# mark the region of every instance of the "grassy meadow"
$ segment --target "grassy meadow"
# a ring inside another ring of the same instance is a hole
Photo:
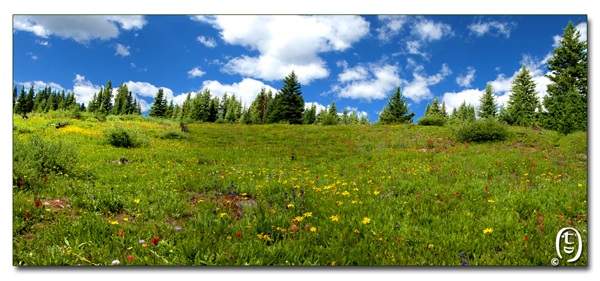
[[[104,122],[36,117],[26,120],[13,116],[13,266],[184,266],[195,265],[310,266],[380,266],[418,265],[423,266],[550,266],[550,260],[556,256],[555,239],[560,228],[575,227],[584,240],[582,256],[574,264],[561,260],[561,265],[586,266],[588,262],[587,134],[582,132],[563,136],[555,132],[510,126],[511,137],[505,142],[459,143],[453,139],[455,128],[411,125],[389,126],[324,126],[192,124],[185,135],[174,122],[109,119]],[[135,148],[115,147],[107,142],[108,135],[123,131],[134,137]],[[58,130],[50,124],[67,123]]]

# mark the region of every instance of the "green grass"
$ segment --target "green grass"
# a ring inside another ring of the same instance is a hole
[[[511,138],[502,142],[472,144],[453,141],[454,129],[447,127],[408,125],[392,126],[322,126],[199,124],[188,125],[189,133],[181,139],[178,123],[161,120],[147,122],[135,119],[109,118],[103,123],[67,119],[69,126],[59,129],[45,126],[53,120],[37,116],[25,121],[15,116],[13,120],[14,150],[24,150],[37,135],[49,143],[67,142],[77,155],[68,165],[27,166],[23,161],[13,163],[13,265],[110,265],[116,259],[123,265],[434,265],[460,266],[464,260],[470,265],[531,265],[548,266],[555,255],[555,238],[559,229],[570,226],[581,232],[584,243],[583,253],[577,262],[568,264],[563,260],[560,265],[588,265],[587,237],[587,134],[581,132],[562,137],[557,132],[510,127]],[[133,133],[144,144],[135,148],[118,148],[107,143],[105,133],[119,127]],[[244,201],[255,202],[242,209],[235,204]],[[120,158],[126,158],[131,164],[114,163]]]

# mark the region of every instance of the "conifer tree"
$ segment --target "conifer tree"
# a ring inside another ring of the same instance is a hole
[[[449,117],[447,112],[447,108],[445,104],[445,100],[444,102],[443,100],[441,108],[441,113],[443,117],[447,120]]]
[[[397,87],[390,97],[380,116],[380,123],[385,124],[398,124],[413,123],[413,118],[416,113],[409,113],[409,109],[405,99],[401,92],[401,88]]]
[[[337,125],[339,124],[339,120],[338,113],[337,109],[335,105],[335,101],[331,101],[333,102],[331,103],[327,113],[323,118],[322,123],[324,125]]]
[[[568,93],[570,88],[574,86],[574,91],[579,94],[581,101],[575,104],[580,107],[571,109],[578,113],[572,115],[582,119],[575,120],[577,129],[587,131],[587,92],[588,60],[587,41],[580,41],[581,34],[574,26],[572,22],[569,22],[559,42],[559,46],[554,49],[552,58],[547,61],[550,73],[545,76],[550,79],[552,83],[547,86],[547,94],[544,98],[543,103],[547,113],[546,121],[550,129],[558,129],[560,117],[566,116],[564,112],[566,106],[559,101],[564,100],[570,100],[570,98],[564,98]]]
[[[304,115],[304,124],[309,125],[314,124],[316,119],[316,105],[314,104],[309,108],[311,109],[306,110],[305,114]]]
[[[352,125],[357,125],[359,122],[358,116],[357,115],[355,111],[356,110],[352,110],[350,114],[349,115],[349,124]]]
[[[15,85],[13,91],[13,111],[14,109],[16,104],[18,92],[17,85]]]
[[[164,117],[169,119],[172,118],[173,113],[174,111],[174,107],[173,100],[172,98],[165,112],[165,116]]]
[[[507,110],[509,118],[509,124],[526,125],[533,125],[537,118],[536,110],[539,104],[539,99],[535,90],[536,85],[530,73],[526,68],[524,64],[520,72],[512,82],[511,94],[509,98]]]
[[[265,103],[267,95],[266,92],[264,86],[251,104],[249,110],[249,119],[252,124],[258,124],[262,123],[264,111],[263,113],[263,106],[266,106]]]
[[[281,98],[281,107],[282,119],[287,121],[291,124],[302,124],[302,116],[305,108],[304,101],[301,90],[301,85],[296,75],[293,70],[288,76],[283,79],[283,84],[280,90]]]
[[[497,104],[495,101],[496,96],[495,96],[493,88],[491,82],[488,82],[484,93],[480,99],[480,104],[478,108],[478,113],[479,117],[485,119],[485,120],[492,119],[496,118],[497,108]]]
[[[112,112],[111,111],[113,106],[112,101],[113,96],[112,91],[111,81],[110,79],[107,83],[105,88],[104,89],[103,94],[102,107],[106,113]]]
[[[349,124],[349,120],[347,107],[344,107],[343,112],[342,110],[341,122],[342,124],[347,125]]]
[[[163,88],[159,88],[159,89],[156,96],[155,97],[154,102],[151,107],[148,113],[150,117],[156,117],[160,118],[164,117],[166,110],[167,105],[166,104],[165,105]]]

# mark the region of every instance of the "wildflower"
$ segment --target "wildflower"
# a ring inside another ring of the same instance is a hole
[[[459,195],[459,193],[460,192],[456,191],[456,195]]]
[[[227,236],[227,239],[230,240],[233,238],[231,236]]]
[[[429,244],[428,247],[428,248],[432,248],[435,246],[433,244]]]
[[[371,221],[372,220],[367,217],[366,216],[363,220],[363,224],[367,224],[371,222]]]
[[[227,216],[227,213],[221,213],[220,215],[220,219],[221,218],[225,216]]]
[[[139,240],[139,243],[142,244],[146,243],[145,240]]]
[[[39,207],[39,199],[36,199],[35,206],[36,208]]]
[[[360,233],[361,232],[357,229],[356,229],[352,232],[356,233]]]
[[[466,261],[462,261],[461,264],[463,266],[469,265],[470,264]]]
[[[137,204],[139,204],[140,200],[141,199],[136,199],[133,201]]]
[[[118,232],[118,235],[121,237],[123,237],[125,233],[123,232]]]
[[[539,229],[541,230],[543,227],[542,225],[539,225],[538,228]],[[571,222],[570,220],[569,223]]]
[[[489,203],[494,203],[496,201],[489,199],[491,200],[488,200]]]
[[[157,238],[153,238],[152,241],[153,244],[157,245],[159,241],[159,239]]]
[[[287,207],[290,208],[295,206],[292,204],[288,204]]]
[[[332,216],[329,218],[333,221],[339,221],[339,217],[337,216]]]
[[[29,212],[27,211],[25,215],[25,219],[27,219],[29,216]]]
[[[543,220],[543,218],[541,217],[539,217],[538,220],[541,224]]]
[[[112,261],[112,264],[115,265],[119,265],[120,263],[120,261],[119,260],[116,260]]]
[[[312,232],[315,232],[317,230],[315,229],[317,228],[314,227],[310,228],[311,233]]]
[[[134,260],[134,256],[132,255],[130,255],[126,258],[130,261],[133,261]]]
[[[238,237],[241,237],[242,235],[239,231],[237,234]]]
[[[181,230],[181,227],[177,226],[173,228],[176,230]]]
[[[484,235],[486,233],[492,233],[493,231],[493,229],[491,228],[487,228],[483,230]]]
[[[529,239],[528,237],[527,237],[525,237],[525,241],[527,241],[528,243]]]

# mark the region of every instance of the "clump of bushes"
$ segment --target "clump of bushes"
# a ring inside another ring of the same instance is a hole
[[[455,138],[461,142],[477,142],[498,141],[502,141],[506,140],[509,136],[509,132],[506,126],[496,121],[490,120],[479,120],[474,122],[466,124],[460,127],[456,132]]]
[[[174,130],[173,131],[169,131],[165,132],[160,135],[159,136],[160,139],[186,139],[189,137],[184,133],[180,131]]]
[[[421,118],[417,121],[419,125],[428,126],[443,126],[446,124],[446,120],[444,117],[436,116],[426,116]]]
[[[72,146],[61,141],[56,142],[46,141],[40,134],[36,134],[28,138],[19,138],[15,137],[13,140],[13,185],[25,189],[30,188],[36,184],[36,175],[43,176],[49,173],[61,172],[65,174],[71,173],[77,165],[77,152]]]
[[[142,144],[140,140],[136,137],[134,132],[120,128],[116,129],[111,129],[106,131],[105,134],[106,142],[116,147],[127,148],[131,148],[140,147]]]

